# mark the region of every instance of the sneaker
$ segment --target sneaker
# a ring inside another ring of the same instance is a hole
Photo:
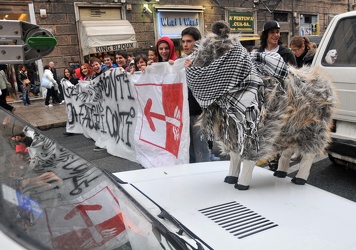
[[[63,100],[58,104],[62,104],[66,101]]]
[[[104,148],[96,147],[95,146],[94,151],[99,151],[106,150]]]
[[[53,107],[53,105],[51,104],[47,105],[44,106],[48,107]]]

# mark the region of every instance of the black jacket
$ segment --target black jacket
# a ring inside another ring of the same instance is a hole
[[[191,90],[190,90],[188,86],[188,94],[189,112],[190,116],[194,116],[199,115],[202,113],[202,109],[197,101],[193,95]],[[184,55],[179,58],[183,58],[187,56],[186,55]]]
[[[23,80],[27,79],[28,77],[26,75],[23,71],[19,71],[17,77],[18,83],[19,85],[23,85]]]
[[[50,68],[50,70],[53,74],[54,81],[55,80],[58,84],[59,80],[58,82],[57,72],[55,68]]]
[[[202,109],[197,101],[193,95],[191,90],[188,87],[188,96],[189,108],[189,112],[190,116],[200,115],[202,113]]]

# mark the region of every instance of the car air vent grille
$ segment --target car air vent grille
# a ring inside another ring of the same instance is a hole
[[[235,236],[240,239],[253,235],[272,228],[278,226],[278,225],[255,212],[240,204],[234,201],[235,202],[231,202],[207,208],[201,209],[199,211],[227,231]]]

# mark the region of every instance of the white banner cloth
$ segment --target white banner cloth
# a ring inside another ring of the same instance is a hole
[[[184,59],[177,59],[173,66],[166,63],[155,63],[147,67],[145,73],[137,72],[131,75],[118,69],[106,72],[92,81],[82,81],[74,87],[69,81],[62,80],[63,90],[66,102],[68,119],[66,127],[67,132],[84,134],[87,138],[92,138],[97,146],[107,149],[107,153],[123,158],[140,163],[143,167],[148,168],[182,164],[189,163],[189,113],[187,88],[185,70],[183,66]]]
[[[77,85],[73,86],[69,81],[63,80],[62,81],[68,116],[66,131],[73,133],[81,133],[95,141],[95,145],[107,149],[107,152],[113,155],[133,161],[137,162],[134,147],[134,130],[136,126],[136,103],[128,77],[126,73],[116,69],[104,73],[92,81],[80,81]]]
[[[135,87],[137,104],[138,105],[137,122],[135,133],[135,144],[136,156],[139,162],[146,168],[183,164],[189,163],[189,118],[188,95],[185,72],[183,65],[185,59],[180,59],[175,61],[174,65],[170,65],[166,62],[159,63],[155,63],[146,68],[146,72],[131,75],[131,80]]]

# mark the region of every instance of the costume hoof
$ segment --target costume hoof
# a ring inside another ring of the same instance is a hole
[[[300,178],[293,177],[291,181],[296,184],[299,185],[303,185],[308,181]]]
[[[224,182],[228,183],[229,184],[236,184],[238,181],[238,177],[230,176],[226,176],[224,180]]]
[[[275,171],[273,175],[279,178],[285,178],[287,176],[287,172],[281,171]]]
[[[237,184],[236,183],[234,187],[239,190],[248,190],[249,188],[249,186],[248,186]]]

